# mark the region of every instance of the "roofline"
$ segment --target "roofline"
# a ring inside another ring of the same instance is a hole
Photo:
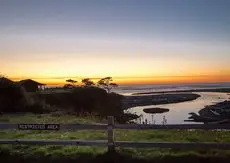
[[[40,86],[48,85],[46,84],[40,83],[34,80],[30,79],[24,79],[26,80],[22,80],[17,83],[21,84],[26,81],[31,81],[35,83]]]

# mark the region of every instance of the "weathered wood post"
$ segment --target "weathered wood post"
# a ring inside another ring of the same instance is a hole
[[[108,124],[107,128],[108,140],[108,152],[114,152],[115,151],[114,138],[113,130],[114,122],[114,117],[112,116],[108,116]]]

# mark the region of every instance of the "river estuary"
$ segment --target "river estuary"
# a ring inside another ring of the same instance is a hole
[[[132,113],[136,113],[138,115],[142,115],[141,118],[136,120],[135,122],[138,123],[142,123],[147,121],[148,123],[155,124],[161,124],[163,123],[163,119],[166,119],[168,125],[169,124],[186,124],[197,123],[195,122],[184,122],[184,120],[187,120],[189,116],[189,113],[192,112],[198,113],[199,110],[203,108],[207,105],[211,105],[220,102],[224,101],[229,99],[230,97],[227,93],[201,92],[203,93],[198,92],[200,93],[195,93],[201,95],[198,99],[191,101],[179,103],[172,104],[154,105],[149,106],[135,107],[128,109],[128,112]],[[171,111],[165,113],[157,114],[149,114],[144,112],[143,109],[146,108],[152,108],[155,107],[167,108]]]

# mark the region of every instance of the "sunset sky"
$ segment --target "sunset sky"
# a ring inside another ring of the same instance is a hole
[[[0,73],[9,77],[15,80],[19,80],[25,78],[31,78],[45,83],[52,84],[62,83],[68,78],[74,78],[77,80],[84,77],[97,78],[111,76],[119,83],[170,83],[205,82],[219,82],[230,81],[230,0],[48,0],[0,0]]]

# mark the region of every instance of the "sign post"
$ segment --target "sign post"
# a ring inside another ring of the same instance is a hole
[[[108,139],[108,152],[114,152],[115,151],[114,138],[113,128],[114,126],[114,117],[112,116],[108,116],[108,125],[107,129]]]

